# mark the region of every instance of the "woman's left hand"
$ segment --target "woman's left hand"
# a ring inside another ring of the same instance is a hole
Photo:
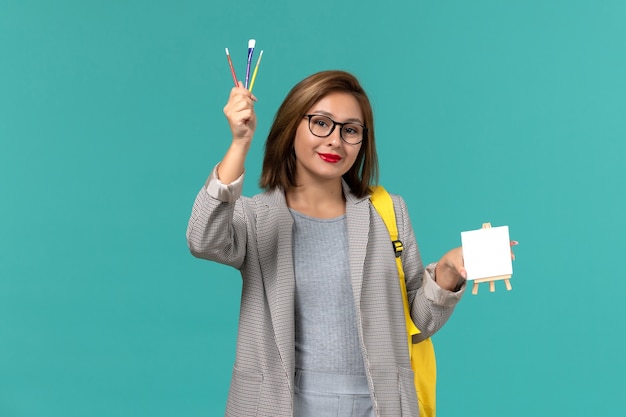
[[[457,247],[446,253],[440,260],[437,265],[435,273],[435,278],[438,285],[442,288],[451,291],[458,287],[460,281],[467,278],[467,272],[464,266],[462,247]],[[511,241],[510,244],[511,247],[518,245],[518,241]],[[511,257],[514,261],[515,256],[511,248]]]
[[[457,247],[446,253],[438,262],[435,273],[435,279],[438,285],[443,289],[453,291],[458,285],[461,280],[467,278],[467,272],[464,267],[462,247]]]

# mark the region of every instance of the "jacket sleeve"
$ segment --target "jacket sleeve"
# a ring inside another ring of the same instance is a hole
[[[424,268],[419,250],[411,223],[406,204],[401,197],[395,196],[394,203],[399,231],[404,248],[402,259],[411,314],[413,321],[420,331],[419,339],[421,340],[431,336],[435,333],[446,323],[463,294],[465,290],[465,283],[455,292],[442,289],[435,281],[435,270],[436,264],[431,264]]]
[[[241,196],[243,185],[243,175],[231,184],[224,184],[217,177],[217,167],[215,167],[206,183],[198,193],[193,206],[186,234],[188,246],[192,254],[197,257],[229,265],[239,269],[243,263],[246,255],[247,229],[247,218],[244,208],[245,199]]]

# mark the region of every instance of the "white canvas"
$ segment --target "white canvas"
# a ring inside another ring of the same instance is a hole
[[[467,272],[467,279],[471,280],[512,274],[512,265],[510,245],[509,230],[508,226],[487,228],[470,231],[462,232],[461,237],[464,261],[465,268]]]

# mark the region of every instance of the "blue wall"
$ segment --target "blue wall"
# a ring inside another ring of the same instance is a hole
[[[346,69],[358,75],[375,106],[383,185],[406,198],[424,259],[435,262],[446,250],[460,244],[460,231],[479,228],[483,222],[508,226],[519,243],[510,293],[500,284],[492,295],[484,286],[477,297],[467,293],[450,322],[435,338],[439,368],[439,416],[620,416],[626,408],[624,274],[626,116],[626,1],[370,1],[267,2],[151,1],[1,1],[0,17],[0,417],[222,416],[234,357],[240,284],[237,271],[194,258],[188,253],[184,235],[192,202],[207,174],[231,141],[222,111],[232,84],[223,48],[228,47],[241,79],[249,37],[264,54],[255,86],[259,126],[247,167],[246,195],[255,193],[264,139],[278,105],[295,82],[321,69]]]

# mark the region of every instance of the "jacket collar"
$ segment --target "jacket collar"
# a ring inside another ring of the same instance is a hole
[[[259,195],[259,200],[264,204],[275,207],[286,206],[286,200],[284,191],[277,187]],[[366,200],[370,199],[370,194],[368,194],[363,197],[358,197],[352,193],[348,185],[344,179],[342,179],[342,187],[344,195],[345,196],[347,205],[350,204],[359,204]]]

